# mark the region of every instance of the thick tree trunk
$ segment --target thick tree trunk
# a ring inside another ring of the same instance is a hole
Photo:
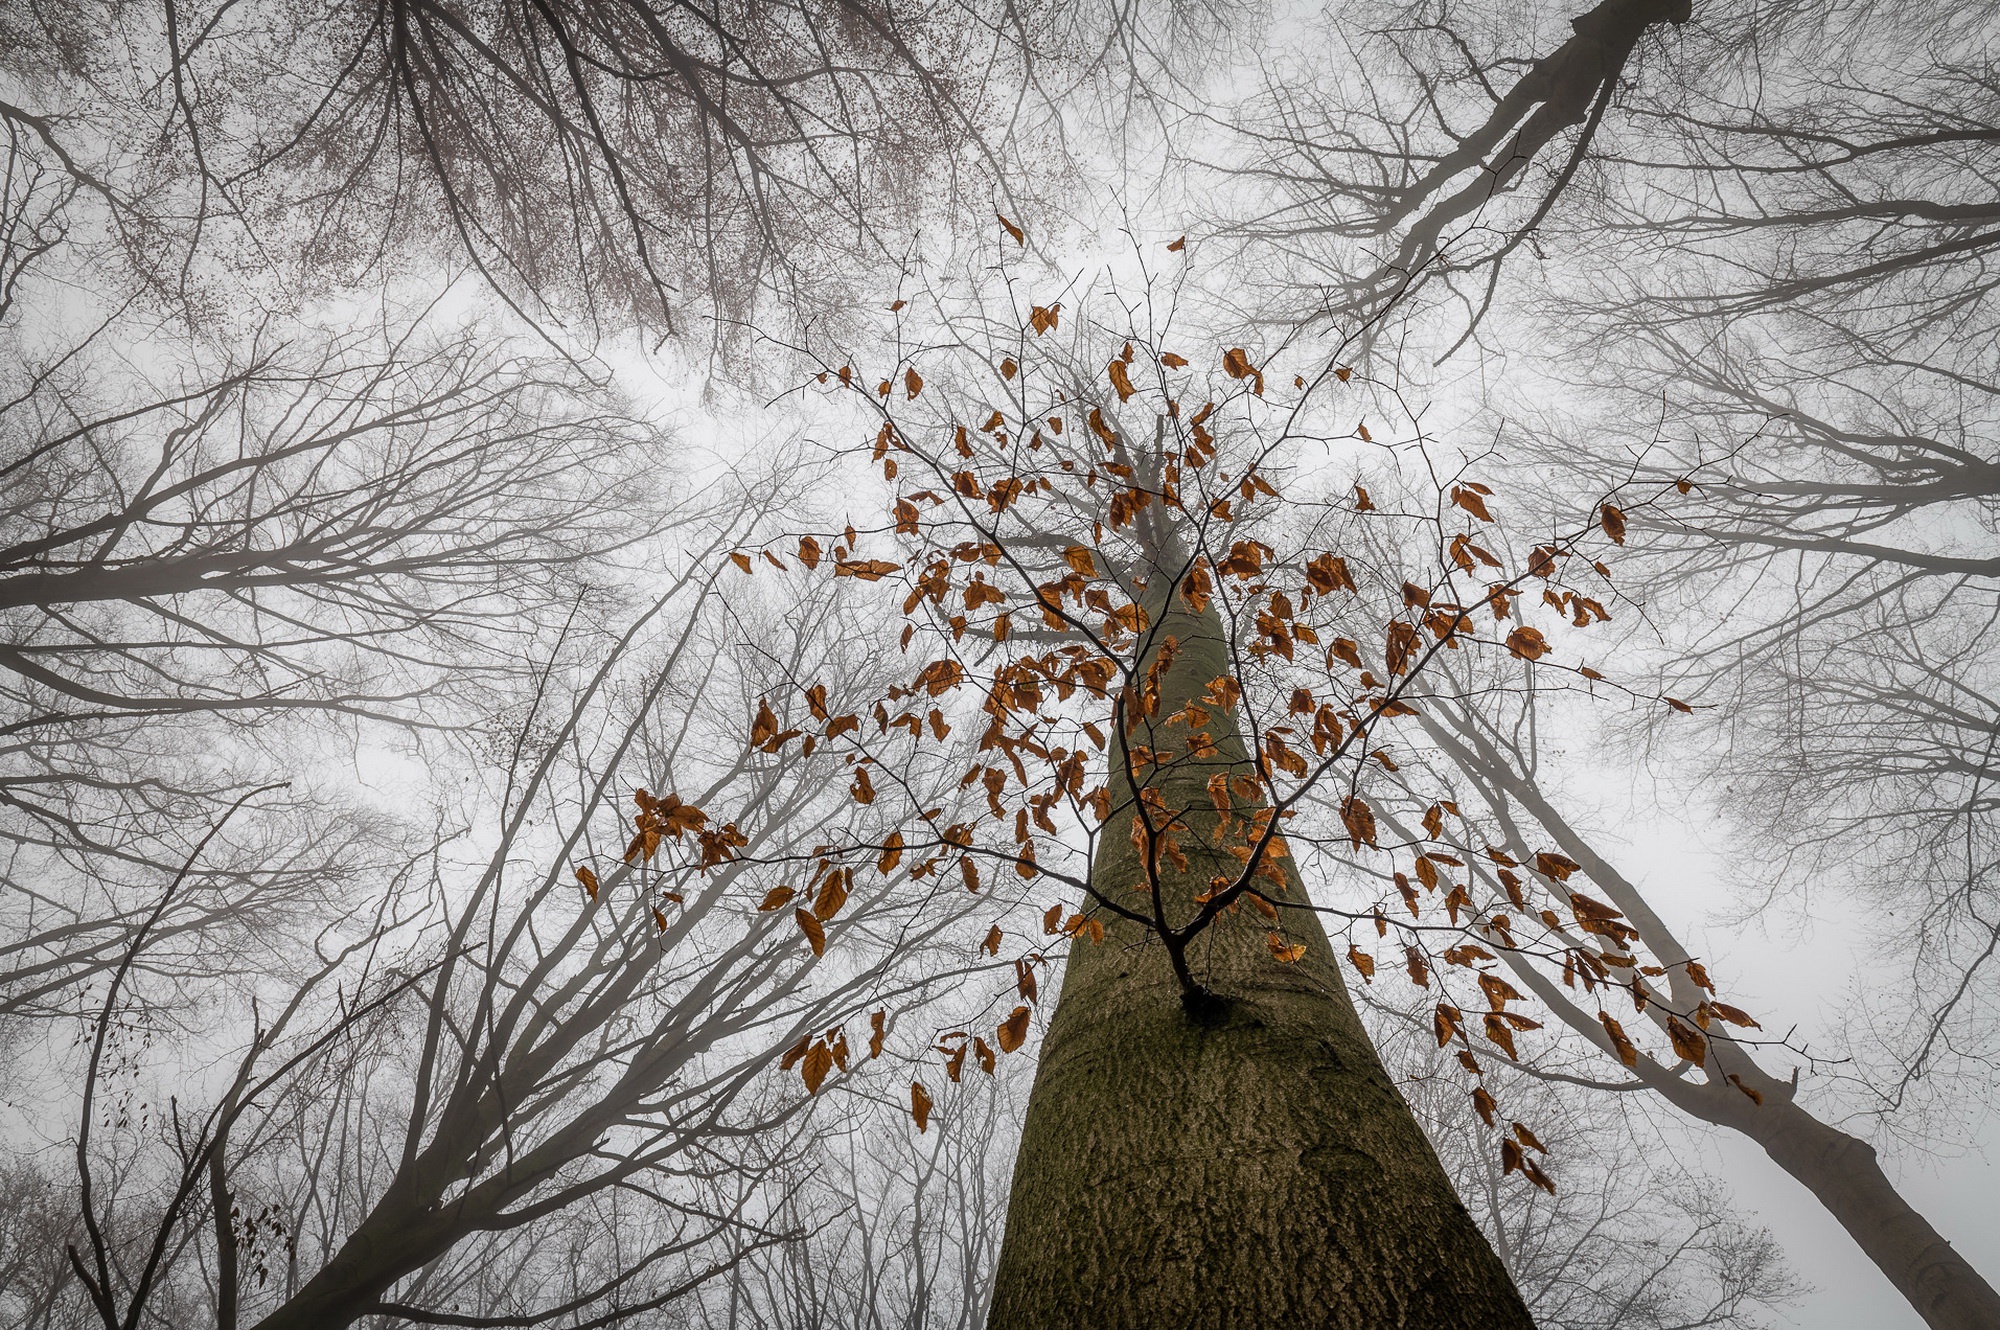
[[[1105,940],[1073,943],[1056,1012],[1045,1039],[1017,1163],[989,1330],[1319,1327],[1510,1330],[1532,1324],[1506,1270],[1457,1198],[1425,1137],[1381,1065],[1346,994],[1329,938],[1313,913],[1283,910],[1282,931],[1307,951],[1295,964],[1278,964],[1266,943],[1271,924],[1245,901],[1188,947],[1187,962],[1215,999],[1189,1011],[1163,945],[1148,930],[1096,906]],[[1148,779],[1171,809],[1188,811],[1187,871],[1161,864],[1162,901],[1170,923],[1185,923],[1214,873],[1235,873],[1237,861],[1207,845],[1217,824],[1205,783],[1216,771],[1250,771],[1233,715],[1212,707],[1208,729],[1223,755]],[[1230,669],[1218,619],[1175,612],[1162,627],[1178,644],[1155,715],[1164,719]],[[1142,864],[1130,837],[1134,789],[1113,779],[1113,808],[1092,873],[1098,891],[1144,909]],[[1130,738],[1151,748],[1188,747],[1185,726],[1140,726]],[[1287,858],[1288,899],[1306,899]]]
[[[1768,1096],[1765,1102],[1729,1123],[1757,1141],[1781,1168],[1809,1188],[1933,1330],[1993,1330],[2000,1325],[2000,1294],[1905,1200],[1882,1171],[1872,1146],[1823,1122],[1789,1101]]]

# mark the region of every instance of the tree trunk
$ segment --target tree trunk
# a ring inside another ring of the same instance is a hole
[[[1073,942],[1056,1011],[1044,1042],[1017,1163],[988,1330],[1348,1328],[1355,1330],[1507,1330],[1532,1324],[1507,1272],[1454,1193],[1433,1151],[1378,1060],[1343,986],[1335,955],[1316,914],[1288,908],[1275,926],[1244,901],[1188,946],[1186,960],[1214,1000],[1189,1006],[1159,937],[1097,905],[1086,911],[1105,925],[1103,943]],[[1237,860],[1208,845],[1218,823],[1205,783],[1213,773],[1251,771],[1233,712],[1211,707],[1207,730],[1222,752],[1203,762],[1187,760],[1187,727],[1157,723],[1232,669],[1219,619],[1189,614],[1176,602],[1162,629],[1178,645],[1151,720],[1134,729],[1130,741],[1165,750],[1178,742],[1183,761],[1145,779],[1188,823],[1186,872],[1160,864],[1161,901],[1169,923],[1185,924],[1212,875],[1237,872]],[[1097,891],[1145,910],[1142,862],[1129,836],[1136,797],[1113,740],[1112,810],[1092,870]],[[1274,926],[1307,951],[1295,964],[1276,962],[1266,941]],[[1286,899],[1303,903],[1304,892],[1288,858]]]
[[[1933,1330],[1993,1330],[2000,1325],[2000,1294],[1903,1198],[1883,1172],[1871,1145],[1821,1121],[1788,1100],[1766,1097],[1766,1102],[1728,1123],[1756,1140],[1782,1169],[1809,1188]]]

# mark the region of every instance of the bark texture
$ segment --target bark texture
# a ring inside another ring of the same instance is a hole
[[[989,1330],[1145,1327],[1208,1330],[1296,1327],[1512,1330],[1532,1323],[1509,1275],[1463,1206],[1364,1033],[1317,915],[1287,908],[1275,926],[1245,900],[1189,945],[1187,961],[1214,1001],[1188,1011],[1164,946],[1147,928],[1095,906],[1105,940],[1072,944],[1057,1010],[1045,1038],[1014,1178]],[[1165,806],[1186,816],[1176,842],[1189,861],[1185,870],[1160,862],[1161,906],[1169,924],[1185,924],[1214,874],[1235,874],[1238,862],[1212,844],[1219,820],[1206,789],[1213,773],[1251,771],[1233,712],[1213,707],[1205,729],[1221,751],[1205,761],[1187,761],[1189,727],[1158,723],[1231,669],[1219,619],[1177,606],[1162,625],[1172,655],[1151,720],[1134,728],[1129,741],[1185,760],[1143,776]],[[1114,746],[1113,807],[1092,873],[1097,890],[1134,908],[1149,909],[1141,852],[1128,835],[1137,796],[1133,780],[1118,781]],[[1266,939],[1273,926],[1307,952],[1291,965],[1274,961]],[[1304,891],[1288,858],[1284,900],[1304,902]],[[1236,801],[1236,827],[1255,808]]]

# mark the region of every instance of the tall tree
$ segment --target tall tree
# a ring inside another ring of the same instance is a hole
[[[1082,894],[1082,908],[1050,907],[1044,927],[1073,939],[1027,1118],[994,1298],[993,1324],[1320,1323],[1527,1324],[1527,1312],[1367,1043],[1311,900],[1288,858],[1289,822],[1307,789],[1342,789],[1345,836],[1374,847],[1374,817],[1355,789],[1390,724],[1411,711],[1401,699],[1440,651],[1538,651],[1533,630],[1485,638],[1466,607],[1485,599],[1503,610],[1532,572],[1480,586],[1471,570],[1500,562],[1446,519],[1487,520],[1483,486],[1450,485],[1434,515],[1407,515],[1428,553],[1352,571],[1318,528],[1283,554],[1262,540],[1267,515],[1290,512],[1270,476],[1297,440],[1319,436],[1321,400],[1345,390],[1351,370],[1310,350],[1265,433],[1238,418],[1257,415],[1274,366],[1231,347],[1214,369],[1191,369],[1166,330],[1131,338],[1098,375],[1080,368],[1096,343],[1121,340],[1083,322],[1083,348],[1051,353],[1073,311],[1021,301],[1026,310],[965,311],[897,364],[867,373],[829,363],[819,380],[868,401],[881,419],[871,452],[891,483],[889,528],[907,562],[860,556],[868,535],[849,529],[829,555],[834,575],[907,584],[905,649],[921,638],[942,651],[876,707],[874,742],[812,710],[827,735],[855,745],[858,797],[899,799],[899,772],[954,728],[935,699],[976,684],[986,720],[960,784],[986,790],[987,814],[951,826],[917,803],[890,851],[926,856],[926,872],[952,861],[975,891],[988,864],[1029,882],[1048,876]],[[1350,637],[1323,643],[1321,624],[1334,621],[1385,646],[1384,676],[1336,677],[1362,660]],[[995,1056],[984,1035],[946,1035],[947,1067]],[[1033,1018],[1024,1002],[994,1030],[1000,1053],[1021,1046]],[[1482,1018],[1499,1039],[1536,1024],[1493,999]],[[1501,1149],[1511,1171],[1551,1186],[1512,1136]],[[1087,743],[1107,755],[1107,783],[1086,791]],[[1039,953],[1018,957],[1020,994],[1034,1000]],[[1077,819],[1084,846],[1054,844],[1058,813]],[[811,733],[811,725],[774,714],[769,732]],[[797,552],[815,566],[828,554],[810,539]],[[912,1091],[920,1124],[932,1102],[921,1084]],[[1326,524],[1352,510],[1326,505]]]

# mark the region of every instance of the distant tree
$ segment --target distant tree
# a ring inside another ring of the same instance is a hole
[[[90,1028],[75,1156],[84,1234],[72,1240],[71,1261],[107,1330],[161,1316],[267,1327],[345,1325],[381,1315],[419,1323],[608,1323],[675,1302],[754,1248],[796,1237],[769,1182],[815,1139],[793,1127],[806,1096],[768,1092],[772,1064],[802,1065],[810,1087],[880,1054],[890,1012],[953,971],[929,962],[930,940],[963,912],[934,905],[917,919],[898,873],[810,916],[837,950],[807,945],[763,860],[812,862],[815,842],[856,826],[810,761],[728,739],[759,673],[802,669],[841,651],[838,614],[802,604],[757,627],[758,652],[735,645],[758,616],[723,613],[720,551],[773,496],[752,495],[670,574],[656,602],[571,686],[552,673],[538,702],[544,717],[509,760],[472,835],[489,850],[461,867],[445,857],[323,924],[317,953],[288,984],[260,984],[245,1035],[205,1102],[186,1088],[155,1116],[106,1115],[125,1061],[146,1067],[118,1019],[151,933],[137,929]],[[760,810],[747,828],[707,815],[698,801]]]

